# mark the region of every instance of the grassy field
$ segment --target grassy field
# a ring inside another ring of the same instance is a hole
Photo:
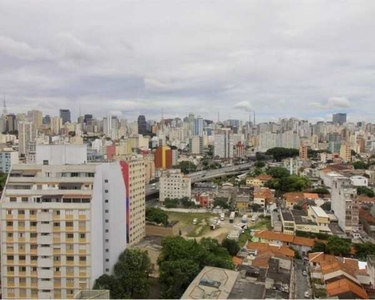
[[[180,222],[180,228],[182,235],[190,237],[198,237],[204,235],[209,229],[209,222],[210,218],[217,217],[217,214],[205,213],[192,213],[170,212],[166,211],[167,215],[168,215],[169,221],[174,221],[176,220]],[[197,225],[193,225],[194,218],[198,219]]]

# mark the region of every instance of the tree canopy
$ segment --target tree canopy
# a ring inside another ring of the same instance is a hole
[[[356,255],[357,259],[362,260],[366,260],[368,255],[375,255],[375,249],[374,244],[373,244],[369,242],[364,242],[366,243],[356,244],[354,246],[356,250]]]
[[[362,161],[355,161],[357,162],[353,162],[352,164],[355,170],[356,169],[368,169],[369,165],[368,167],[368,164]]]
[[[6,183],[6,182],[8,175],[7,173],[0,172],[0,188],[1,192],[3,190]]]
[[[274,178],[279,178],[286,177],[290,176],[290,175],[289,171],[285,168],[281,167],[272,167],[274,168],[270,168],[267,170],[267,174],[268,174]]]
[[[162,224],[165,226],[167,226],[168,222],[168,216],[162,209],[154,207],[147,207],[146,210],[146,220],[158,224]]]
[[[323,187],[319,187],[317,188],[316,188],[310,191],[310,193],[325,194],[330,194],[330,192],[327,188]]]
[[[230,255],[233,256],[237,255],[238,251],[239,253],[240,248],[237,242],[231,239],[224,239],[221,245],[225,248],[226,248]]]
[[[224,209],[228,209],[229,208],[229,204],[227,200],[227,198],[219,197],[215,198],[214,199],[214,204],[213,202],[214,207],[217,207],[218,206]]]
[[[332,254],[335,255],[344,255],[350,253],[350,248],[351,244],[349,240],[347,240],[340,238],[337,236],[332,236],[328,238],[327,245],[327,251]]]
[[[148,280],[149,273],[151,272],[151,262],[146,251],[142,251],[138,249],[126,249],[119,257],[118,261],[114,267],[114,275],[109,275],[105,274],[99,277],[95,282],[94,289],[106,289],[110,290],[110,295],[112,299],[138,298],[146,298],[149,296],[150,288],[150,284]]]
[[[361,195],[366,196],[371,198],[375,197],[375,194],[373,190],[367,187],[363,186],[359,187],[358,186],[357,191],[358,195]]]
[[[176,237],[166,237],[162,242],[162,250],[158,260],[160,275],[159,279],[162,298],[175,299],[179,299],[192,281],[204,266],[210,266],[233,269],[232,258],[226,249],[219,244],[217,240],[209,238],[202,238],[199,243],[195,240],[187,240],[178,236]]]
[[[187,174],[191,173],[196,172],[197,168],[197,166],[193,163],[189,161],[181,161],[178,165],[177,167],[185,174]]]
[[[271,155],[276,161],[281,161],[281,160],[286,158],[295,157],[299,155],[299,151],[298,149],[288,148],[279,147],[275,147],[275,148],[268,149],[266,152],[267,155]]]

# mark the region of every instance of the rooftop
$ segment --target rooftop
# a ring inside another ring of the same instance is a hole
[[[323,218],[329,218],[329,217],[326,213],[321,207],[317,206],[310,206],[310,207],[318,217]]]
[[[228,299],[229,296],[239,276],[239,272],[219,268],[211,267],[205,267],[195,278],[186,290],[180,299]]]

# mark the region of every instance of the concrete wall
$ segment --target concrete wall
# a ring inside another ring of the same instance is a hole
[[[179,222],[174,223],[174,225],[172,221],[172,226],[163,227],[165,226],[160,226],[148,223],[146,223],[146,236],[175,236],[179,235],[180,227],[180,226]]]

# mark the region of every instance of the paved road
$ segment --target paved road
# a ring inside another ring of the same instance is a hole
[[[305,263],[303,260],[295,259],[295,299],[305,299],[304,295],[305,291],[309,291],[311,297],[311,291],[309,287],[308,280],[308,276],[303,276],[302,272],[306,269]]]

